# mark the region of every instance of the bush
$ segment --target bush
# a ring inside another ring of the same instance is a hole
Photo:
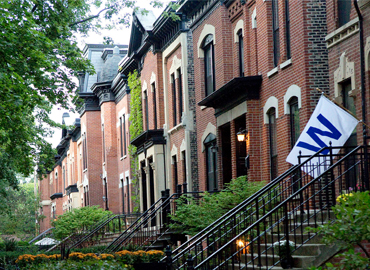
[[[265,186],[266,182],[257,182],[247,181],[247,176],[242,176],[232,180],[229,184],[225,184],[225,189],[216,194],[212,194],[205,192],[202,199],[198,202],[194,199],[185,195],[182,196],[177,202],[175,214],[170,216],[174,223],[170,225],[172,229],[190,235],[194,235],[202,230],[233,208]]]
[[[21,251],[15,251],[7,252],[3,251],[1,252],[0,253],[0,267],[2,267],[8,269],[8,265],[14,264],[18,257],[22,255],[24,253]]]
[[[17,249],[17,241],[13,239],[10,239],[6,238],[3,243],[4,245],[4,251],[16,251]]]
[[[326,264],[328,269],[368,269],[368,265],[370,264],[370,256],[363,244],[364,241],[370,241],[370,228],[369,224],[370,216],[370,198],[369,191],[363,192],[354,192],[338,196],[337,200],[338,204],[332,207],[336,220],[334,223],[329,223],[322,225],[317,228],[308,228],[309,231],[317,232],[323,236],[323,242],[328,245],[334,243],[342,250],[347,250],[339,254],[336,256],[342,258],[340,263],[337,267],[330,263]],[[366,256],[354,251],[356,246],[360,248]]]
[[[89,227],[97,222],[105,216],[113,212],[106,211],[98,206],[92,206],[88,207],[85,207],[73,209],[74,210],[66,212],[62,215],[58,216],[58,218],[51,223],[56,228],[52,231],[56,239],[61,240],[74,233],[78,233],[85,229],[89,228]]]

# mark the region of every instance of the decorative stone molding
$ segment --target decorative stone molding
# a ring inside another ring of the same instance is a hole
[[[156,80],[156,76],[154,72],[152,72],[150,80],[150,84],[152,85]]]
[[[180,147],[180,152],[186,151],[186,143],[185,139],[183,139]]]
[[[145,173],[145,174],[149,174],[150,170],[149,166],[145,166],[144,168],[143,166],[143,169]]]
[[[216,137],[217,132],[217,128],[212,123],[208,123],[208,124],[202,135],[201,140],[202,144],[201,148],[202,146],[202,152],[206,151],[205,150],[204,143],[203,143],[207,137],[210,133],[214,134]]]
[[[276,119],[278,119],[278,99],[274,96],[270,96],[266,102],[263,109],[264,117],[264,124],[268,124],[269,123],[268,114],[267,114],[270,109],[274,107],[275,109]]]
[[[365,60],[365,70],[368,71],[370,70],[370,36],[366,38],[366,41],[364,50],[365,56],[364,54]]]
[[[155,171],[155,162],[153,162],[149,164],[153,171]]]
[[[341,103],[342,101],[340,89],[340,83],[348,79],[351,79],[351,90],[354,91],[355,89],[355,73],[354,62],[349,62],[347,57],[346,56],[344,51],[340,57],[340,61],[338,69],[334,71],[334,95],[337,102]],[[354,96],[355,91],[349,94]]]
[[[182,67],[181,66],[181,62],[182,63],[181,59],[177,59],[179,58],[175,55],[172,61],[172,63],[171,67],[169,71],[169,74],[174,74],[176,80],[178,77],[178,73],[176,72],[178,68]]]
[[[144,80],[142,83],[142,92],[146,91],[147,89],[147,82]]]
[[[171,157],[176,156],[176,160],[178,163],[178,150],[176,146],[175,145],[174,143],[171,150]],[[171,158],[171,164],[173,164],[173,160]]]
[[[290,109],[289,102],[292,97],[297,97],[298,101],[298,108],[301,108],[301,89],[299,86],[295,85],[291,85],[287,90],[285,95],[284,96],[284,114],[290,114]]]
[[[255,8],[252,14],[252,19],[251,17],[252,23],[251,21],[252,29],[258,28],[257,27],[257,21],[256,8]]]
[[[242,31],[242,35],[244,38],[244,22],[241,18],[236,24],[235,28],[234,29],[234,42],[237,43],[239,42],[239,37],[238,33],[240,29]]]
[[[339,43],[353,35],[359,32],[359,27],[358,22],[359,20],[357,16],[356,18],[352,20],[336,30],[329,34],[325,37],[325,40],[327,44],[327,48],[330,48],[335,45]]]
[[[204,58],[204,52],[202,48],[201,47],[204,39],[208,34],[212,34],[213,36],[213,43],[215,46],[216,42],[215,28],[214,26],[209,24],[205,24],[202,31],[200,35],[197,43],[198,53],[198,58]]]

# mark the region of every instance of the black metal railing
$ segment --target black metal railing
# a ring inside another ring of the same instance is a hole
[[[274,180],[254,195],[242,203],[185,243],[171,254],[172,269],[245,269],[251,267],[255,269],[269,269],[279,264],[283,257],[291,266],[294,262],[291,257],[292,253],[313,238],[316,234],[306,232],[305,227],[315,227],[335,218],[329,209],[335,204],[337,195],[347,192],[366,189],[368,180],[364,178],[366,168],[364,160],[364,147],[360,146],[350,151],[345,151],[343,147],[338,154],[332,154],[336,147],[327,147],[322,149],[314,155],[308,158],[299,165],[293,167],[281,176]],[[283,240],[292,241],[293,246],[287,254],[277,254],[277,246],[281,245]],[[193,265],[188,267],[189,260]],[[321,153],[329,151],[325,156]]]
[[[203,192],[187,192],[185,185],[182,193],[179,185],[177,189],[177,192],[169,196],[169,190],[162,191],[162,198],[156,202],[147,210],[118,237],[108,246],[105,252],[112,252],[117,251],[124,246],[133,245],[137,248],[145,250],[156,248],[160,248],[157,243],[173,233],[170,228],[171,220],[169,215],[174,213],[176,209],[176,200],[180,198],[183,195],[192,196],[196,201],[202,198]]]
[[[30,244],[34,243],[35,242],[43,239],[47,237],[50,238],[54,237],[53,236],[53,231],[54,227],[52,227],[44,231],[38,235],[28,242]]]
[[[138,219],[136,218],[142,214],[140,213],[134,213],[130,214],[123,214],[113,215],[115,214],[110,215],[104,220],[100,221],[96,226],[87,232],[78,234],[74,240],[70,242],[70,244],[66,248],[66,252],[67,256],[73,248],[81,248],[99,243],[103,240],[123,231],[127,229],[127,227],[132,221]]]

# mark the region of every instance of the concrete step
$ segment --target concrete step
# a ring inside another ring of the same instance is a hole
[[[293,260],[293,266],[297,268],[306,268],[310,266],[312,261],[314,261],[316,257],[314,256],[308,256],[294,255],[292,256]],[[261,263],[262,266],[271,266],[278,262],[281,258],[277,255],[267,254],[262,254],[259,261],[258,258],[254,258],[254,263],[256,265],[260,263]],[[241,255],[241,262],[245,264],[254,264],[250,261],[253,259],[252,258],[251,254],[244,254],[246,255]],[[276,265],[280,266],[280,262]],[[256,255],[252,256],[255,257]]]

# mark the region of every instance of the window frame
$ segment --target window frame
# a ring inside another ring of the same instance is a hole
[[[273,61],[274,67],[277,67],[279,62],[280,56],[280,45],[279,22],[279,17],[278,0],[272,0],[272,20],[273,40]]]
[[[270,176],[271,180],[273,180],[277,177],[278,173],[278,155],[277,148],[278,150],[277,143],[277,138],[276,117],[276,111],[275,107],[271,107],[267,113],[268,115],[268,124],[269,144],[270,168]]]
[[[205,96],[208,96],[214,92],[215,92],[215,69],[214,52],[214,48],[213,35],[209,34],[205,37],[202,48],[204,52],[204,68],[205,88]],[[208,77],[211,77],[212,84],[213,85],[209,86]],[[210,57],[209,60],[211,66],[208,70],[208,57]],[[209,76],[207,71],[211,71],[211,72]]]
[[[243,33],[241,28],[237,33],[238,39],[238,53],[239,71],[239,75],[240,77],[244,77],[245,72],[244,67],[244,48]]]

